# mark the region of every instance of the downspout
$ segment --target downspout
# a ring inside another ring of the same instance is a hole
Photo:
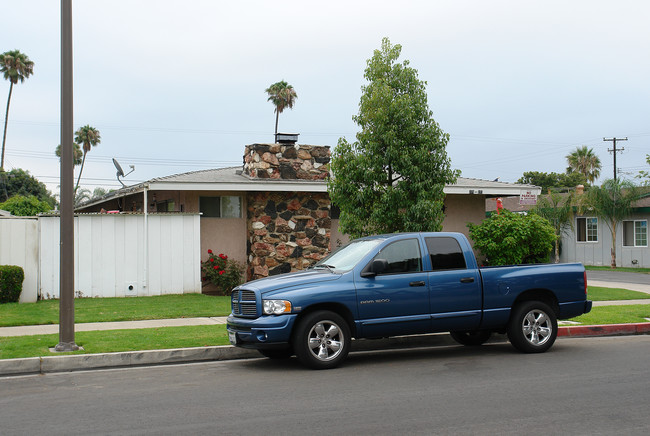
[[[144,247],[143,254],[144,258],[143,269],[143,290],[146,291],[144,295],[149,295],[148,282],[149,284],[148,267],[149,258],[148,241],[148,198],[147,191],[148,185],[144,185],[143,196],[144,223]]]

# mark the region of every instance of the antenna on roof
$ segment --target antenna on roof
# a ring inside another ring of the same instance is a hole
[[[125,174],[121,166],[115,158],[112,159],[114,165],[117,170],[116,174],[118,182],[120,182],[123,188],[127,186],[120,180],[120,177],[124,177],[129,174],[133,172],[135,170],[135,166],[133,165],[129,165],[130,169],[132,170]]]

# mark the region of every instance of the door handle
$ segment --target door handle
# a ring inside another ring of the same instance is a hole
[[[460,281],[462,283],[472,283],[474,282],[474,278],[472,277],[464,277],[466,278],[461,278]]]
[[[425,286],[425,281],[414,281],[409,283],[409,286],[415,287],[420,286]]]

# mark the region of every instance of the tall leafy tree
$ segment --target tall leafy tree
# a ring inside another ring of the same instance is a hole
[[[575,172],[567,174],[562,174],[553,172],[549,173],[533,171],[524,172],[522,177],[516,183],[530,184],[542,187],[542,192],[546,192],[549,190],[564,190],[574,188],[580,184],[584,185],[587,183],[587,179],[583,174]]]
[[[531,211],[548,220],[554,229],[555,235],[554,247],[555,263],[559,263],[559,243],[563,234],[572,228],[574,212],[573,202],[574,193],[567,194],[551,193],[552,194],[539,196],[536,207]]]
[[[331,166],[333,176],[328,183],[328,190],[333,204],[340,208],[340,230],[354,237],[371,234],[405,231],[440,231],[443,219],[444,185],[455,182],[458,172],[452,169],[445,149],[450,135],[444,133],[432,117],[428,104],[424,81],[419,80],[417,70],[409,66],[409,61],[398,62],[402,46],[391,44],[388,38],[383,38],[381,46],[367,62],[364,76],[368,83],[363,87],[357,115],[352,118],[361,128],[352,144],[341,137],[334,151]]]
[[[285,108],[292,109],[298,96],[294,88],[285,81],[281,81],[273,84],[264,91],[269,95],[267,101],[271,101],[275,107],[276,118],[275,123],[275,140],[277,141],[279,114],[283,112]]]
[[[612,238],[611,257],[611,267],[616,269],[616,234],[619,223],[629,217],[633,207],[633,203],[640,198],[640,190],[628,181],[619,179],[616,180],[608,179],[599,187],[591,187],[587,193],[586,206],[591,208],[596,215],[604,221],[610,229]]]
[[[16,168],[4,173],[6,181],[4,189],[0,189],[0,201],[4,201],[15,196],[21,196],[26,197],[35,196],[39,201],[46,202],[53,208],[57,204],[56,200],[43,183],[38,180],[27,171],[19,168]]]
[[[96,146],[101,142],[100,133],[96,128],[87,125],[78,129],[75,133],[75,143],[82,147],[83,153],[80,170],[77,182],[74,189],[75,194],[78,188],[83,170],[87,154],[91,149],[92,147]]]
[[[5,115],[5,120],[1,155],[0,160],[0,172],[4,171],[4,161],[8,118],[10,103],[14,84],[21,83],[28,77],[33,74],[34,62],[29,59],[28,56],[17,50],[13,50],[0,54],[0,72],[3,73],[4,79],[9,80],[10,84]]]
[[[595,155],[594,150],[585,146],[577,147],[575,151],[566,156],[568,165],[567,169],[567,173],[577,172],[583,174],[589,182],[592,185],[599,176],[602,167],[600,159]]]

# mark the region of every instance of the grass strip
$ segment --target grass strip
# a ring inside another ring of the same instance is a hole
[[[225,325],[210,325],[206,326],[170,327],[147,329],[79,332],[74,335],[76,344],[82,346],[84,350],[67,353],[51,353],[48,348],[55,346],[59,340],[58,334],[11,337],[0,337],[0,359],[4,359],[79,354],[88,354],[146,350],[213,346],[229,344]]]
[[[230,298],[225,296],[212,296],[200,294],[182,294],[145,297],[99,298],[85,298],[75,299],[75,322],[80,323],[179,318],[219,316],[227,316],[230,312]],[[0,305],[0,327],[29,325],[58,324],[59,320],[59,300],[44,300],[34,303],[8,303]]]
[[[570,321],[580,322],[583,325],[623,324],[628,323],[637,323],[650,322],[645,318],[650,318],[650,305],[642,304],[638,305],[614,306],[608,306],[594,307],[589,313],[570,319]]]
[[[650,294],[642,292],[618,288],[609,288],[589,286],[588,289],[588,299],[594,301],[604,301],[627,300],[650,299]]]
[[[585,265],[586,270],[600,271],[623,272],[631,272],[645,274],[650,274],[650,268],[640,268],[622,267],[618,267],[613,269],[609,266],[593,266]]]

